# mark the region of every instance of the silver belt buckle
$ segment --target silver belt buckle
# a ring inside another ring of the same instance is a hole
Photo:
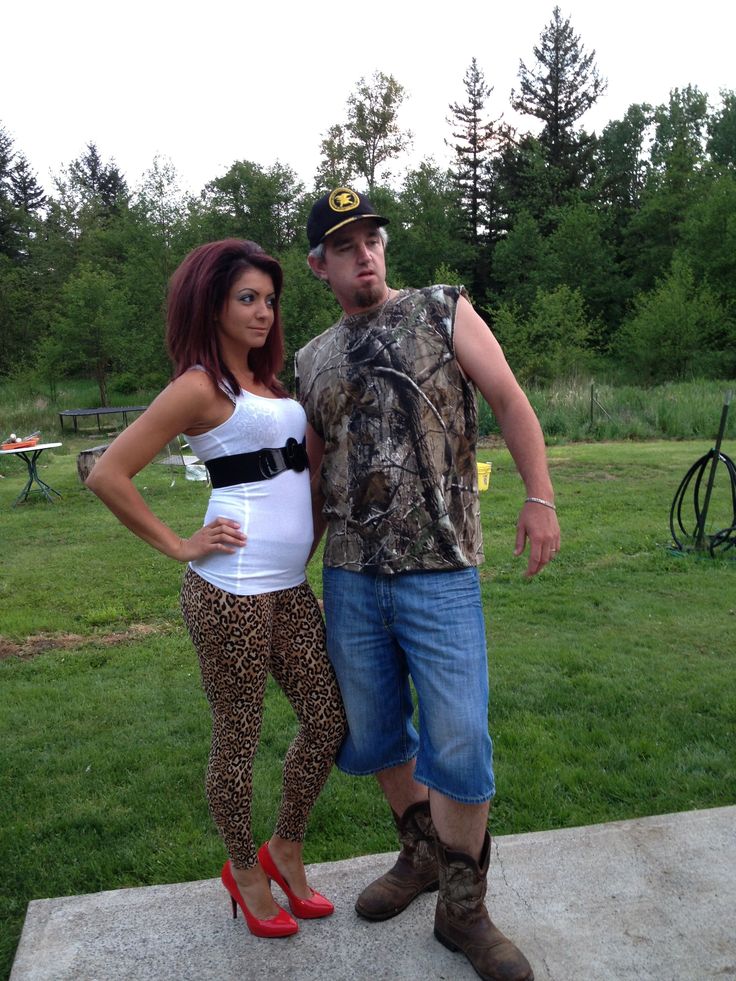
[[[260,471],[264,479],[270,479],[274,477],[282,471],[283,467],[280,468],[276,457],[276,451],[272,449],[264,449],[260,451],[258,461]]]

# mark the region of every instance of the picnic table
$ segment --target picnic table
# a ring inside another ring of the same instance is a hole
[[[148,406],[126,406],[122,407],[103,407],[79,409],[69,409],[58,412],[62,432],[64,429],[64,419],[68,418],[72,419],[75,433],[78,431],[78,424],[77,419],[92,416],[96,416],[98,431],[101,431],[100,417],[104,415],[117,414],[122,414],[124,427],[128,425],[127,414],[133,412],[143,412]]]
[[[26,484],[14,502],[13,507],[22,501],[26,500],[35,483],[47,501],[53,501],[52,494],[61,497],[60,493],[51,487],[38,476],[37,461],[43,451],[61,446],[62,442],[53,442],[51,443],[38,443],[30,447],[20,447],[16,449],[6,449],[0,450],[0,455],[18,455],[27,465],[28,477]]]

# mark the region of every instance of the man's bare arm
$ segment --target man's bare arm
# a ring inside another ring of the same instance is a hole
[[[543,434],[535,413],[507,363],[501,347],[490,329],[465,298],[461,296],[457,309],[454,337],[456,357],[463,371],[475,384],[490,406],[499,423],[504,439],[524,482],[527,496],[554,503],[554,493],[548,468]],[[530,543],[530,552],[526,575],[530,577],[536,574],[560,549],[560,532],[555,510],[542,504],[525,502],[521,510],[517,527],[515,554],[520,556],[528,539]]]

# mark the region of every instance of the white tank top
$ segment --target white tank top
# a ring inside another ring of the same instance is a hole
[[[294,587],[304,581],[306,561],[313,541],[313,528],[309,471],[288,470],[271,479],[213,489],[203,524],[221,516],[237,521],[247,538],[247,543],[232,554],[213,554],[191,562],[190,566],[199,576],[221,589],[237,595],[252,595]],[[306,421],[304,409],[290,398],[265,398],[243,391],[234,401],[234,412],[225,422],[202,435],[187,437],[190,446],[200,459],[206,461],[219,457],[284,446],[290,436],[301,442],[305,435]]]

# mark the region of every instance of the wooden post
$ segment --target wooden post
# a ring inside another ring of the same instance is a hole
[[[84,484],[97,461],[107,449],[109,444],[106,444],[81,451],[77,456],[77,469],[80,481]]]

